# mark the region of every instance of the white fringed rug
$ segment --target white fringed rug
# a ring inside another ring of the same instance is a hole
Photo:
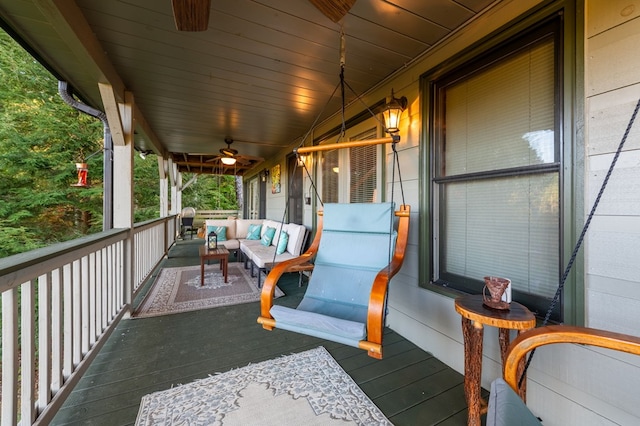
[[[217,425],[302,425],[307,426],[345,423],[357,425],[393,425],[322,346],[315,349],[254,364],[166,390],[143,396],[136,422],[136,426]]]
[[[239,263],[233,262],[228,264],[228,279],[226,284],[218,264],[205,265],[205,273],[204,286],[200,286],[200,266],[166,268],[162,269],[155,282],[138,309],[134,312],[133,317],[138,318],[150,317],[244,303],[259,301],[261,291],[257,286],[257,278],[252,278],[247,270]],[[277,286],[275,297],[284,295]]]

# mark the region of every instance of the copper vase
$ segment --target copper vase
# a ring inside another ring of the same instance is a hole
[[[509,310],[509,303],[503,300],[503,295],[509,286],[511,282],[509,279],[491,276],[484,277],[485,285],[483,289],[483,304],[487,307],[500,310]],[[490,291],[488,296],[486,290]]]

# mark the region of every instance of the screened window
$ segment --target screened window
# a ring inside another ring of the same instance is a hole
[[[501,49],[461,70],[457,70],[435,82],[434,91],[434,150],[433,188],[435,213],[433,227],[434,243],[433,282],[471,293],[482,293],[484,275],[495,275],[511,279],[514,299],[537,311],[545,312],[558,285],[561,254],[560,118],[557,35],[550,26]]]

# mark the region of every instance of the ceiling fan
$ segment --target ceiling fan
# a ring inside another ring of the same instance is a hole
[[[228,147],[220,149],[221,156],[219,157],[221,162],[226,165],[234,165],[237,160],[236,155],[237,157],[238,151],[231,148],[231,144],[233,143],[233,139],[229,138],[225,138],[224,140]]]
[[[211,0],[172,0],[172,5],[175,24],[178,31],[206,31],[208,27],[211,4]],[[309,0],[313,5],[327,17],[334,22],[339,22],[348,12],[354,4],[356,0]]]
[[[263,161],[262,158],[239,154],[236,149],[231,148],[231,144],[235,141],[230,138],[223,139],[228,146],[219,150],[220,153],[204,161],[208,162],[221,163],[222,168],[232,166],[238,168],[247,168]]]

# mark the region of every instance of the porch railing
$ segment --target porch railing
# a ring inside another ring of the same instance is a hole
[[[193,226],[197,228],[201,227],[204,224],[205,220],[214,219],[226,219],[232,216],[236,217],[240,217],[240,212],[237,210],[197,210],[193,223]]]
[[[130,303],[136,291],[165,255],[175,240],[178,227],[178,216],[173,216],[135,225],[132,232],[128,229],[117,229],[13,256],[0,260],[0,289],[2,293],[2,384],[0,424],[5,425],[48,424],[96,355],[119,321],[130,313]]]

